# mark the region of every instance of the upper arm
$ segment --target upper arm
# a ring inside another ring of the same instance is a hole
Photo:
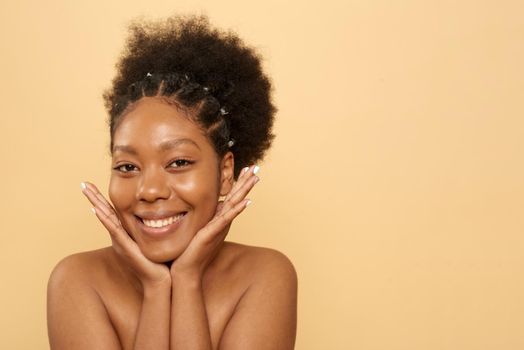
[[[52,350],[67,349],[105,349],[112,350],[121,348],[118,338],[112,326],[104,306],[95,289],[90,285],[85,261],[78,255],[72,255],[59,262],[52,272],[48,283],[47,298],[47,318],[49,342]]]
[[[219,348],[227,350],[240,349],[293,349],[296,335],[297,309],[297,277],[296,272],[292,264],[286,256],[276,250],[266,250],[262,269],[256,269],[257,277],[241,299],[222,336]]]

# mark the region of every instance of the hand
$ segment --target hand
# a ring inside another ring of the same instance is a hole
[[[247,194],[260,179],[254,175],[255,166],[251,166],[242,170],[237,180],[223,202],[219,202],[215,215],[204,227],[197,232],[186,249],[173,263],[171,267],[171,275],[182,274],[201,279],[205,270],[218,251],[228,232],[233,219],[242,212],[251,201],[244,198]]]
[[[82,191],[93,205],[93,210],[98,218],[109,232],[112,242],[112,247],[116,252],[131,268],[144,287],[152,287],[163,284],[171,285],[171,275],[168,267],[163,264],[154,263],[144,256],[137,244],[131,238],[125,230],[117,216],[114,209],[93,184],[85,182],[82,185]]]

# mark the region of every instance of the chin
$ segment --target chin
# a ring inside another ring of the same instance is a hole
[[[136,243],[144,256],[149,260],[155,263],[167,263],[177,259],[185,250],[193,237],[188,231],[178,230],[163,237],[155,239],[147,236],[133,223],[127,226],[131,228],[128,232],[131,232],[130,236]]]
[[[177,249],[174,247],[160,247],[147,247],[141,248],[142,252],[146,258],[153,262],[158,263],[169,263],[178,258],[182,253],[184,249]]]

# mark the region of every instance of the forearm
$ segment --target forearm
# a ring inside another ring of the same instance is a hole
[[[175,274],[172,278],[172,293],[171,316],[171,350],[212,350],[212,345],[208,320],[203,295],[201,279]]]
[[[169,350],[169,338],[171,291],[171,284],[164,285],[158,285],[154,287],[148,287],[144,286],[144,294],[140,316],[134,342],[134,350],[145,349]]]

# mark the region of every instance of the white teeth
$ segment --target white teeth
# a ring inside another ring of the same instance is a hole
[[[145,225],[149,227],[159,228],[162,227],[169,225],[181,219],[184,215],[185,214],[181,214],[179,215],[159,220],[150,220],[144,219],[142,220]]]

